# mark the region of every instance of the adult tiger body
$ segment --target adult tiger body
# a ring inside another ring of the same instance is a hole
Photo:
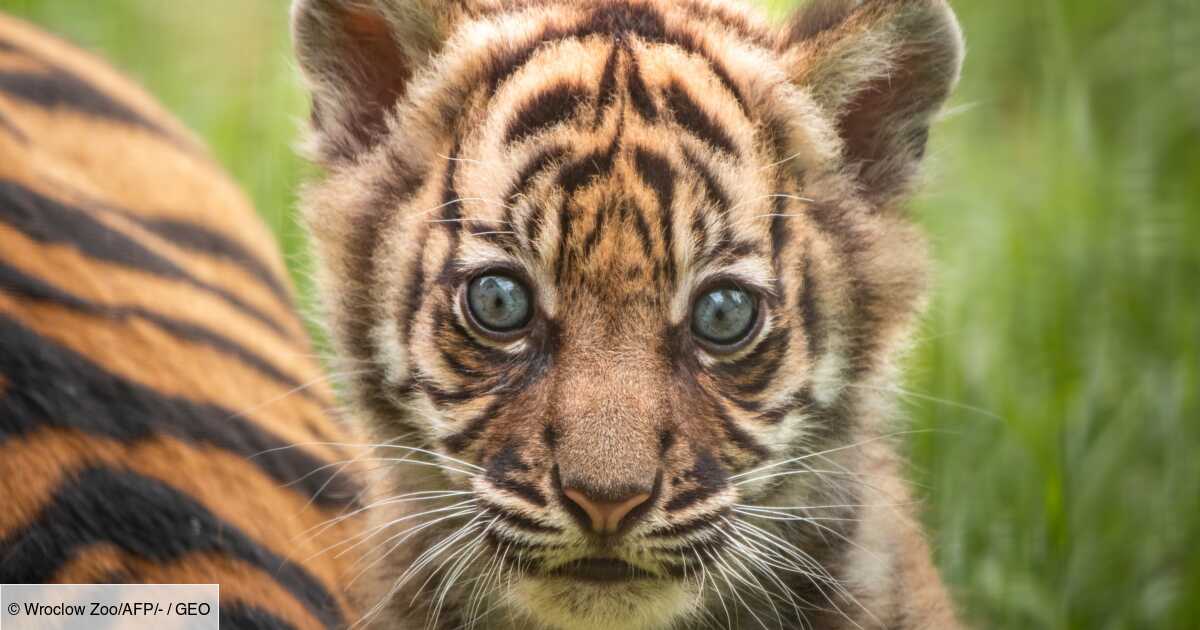
[[[245,198],[189,133],[137,87],[85,53],[16,20],[0,16],[0,583],[172,582],[221,584],[221,627],[338,628],[357,618],[341,590],[353,553],[337,559],[320,551],[355,534],[355,518],[313,529],[356,504],[357,487],[334,464],[355,455],[348,447],[322,444],[351,442],[330,414],[331,398],[292,302],[290,287],[278,247]]]
[[[372,512],[378,532],[417,543],[385,550],[374,587],[363,590],[364,611],[380,627],[607,629],[729,628],[953,628],[959,626],[910,509],[890,421],[897,362],[924,299],[924,242],[901,208],[923,158],[930,123],[957,79],[963,48],[956,19],[944,0],[813,0],[780,29],[738,3],[718,0],[298,0],[292,9],[296,50],[314,92],[310,153],[328,172],[304,197],[319,257],[323,295],[341,355],[360,371],[350,387],[355,418],[376,437],[434,452],[444,466],[425,475],[385,473],[369,487],[381,499],[413,492],[446,493],[440,513],[387,504]]]

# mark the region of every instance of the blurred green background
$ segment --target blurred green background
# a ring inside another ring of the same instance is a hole
[[[1200,3],[1195,0],[960,0],[956,4],[970,49],[961,87],[934,133],[928,187],[913,209],[932,237],[938,268],[936,292],[906,384],[905,409],[915,428],[907,441],[940,566],[969,618],[980,628],[1200,628]],[[301,288],[307,293],[302,235],[292,220],[296,186],[306,169],[291,149],[307,107],[289,54],[285,0],[103,0],[0,0],[0,8],[34,21],[104,55],[143,83],[211,144],[281,238]],[[793,2],[773,1],[771,14],[784,15]]]

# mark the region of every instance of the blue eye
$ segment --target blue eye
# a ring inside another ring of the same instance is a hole
[[[693,333],[711,343],[725,346],[735,344],[748,336],[751,332],[757,320],[757,304],[755,298],[747,292],[733,287],[723,287],[704,293],[694,304],[691,319]]]
[[[473,279],[467,289],[467,303],[473,317],[478,324],[489,331],[503,333],[521,328],[529,321],[531,314],[530,294],[523,284],[510,276],[497,274],[486,274]]]

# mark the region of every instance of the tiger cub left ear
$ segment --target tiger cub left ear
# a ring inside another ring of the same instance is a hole
[[[326,163],[352,159],[376,143],[386,131],[386,118],[404,93],[411,78],[443,44],[450,25],[467,4],[466,0],[294,0],[291,12],[293,42],[299,65],[312,91],[312,119],[317,158]]]
[[[812,0],[789,21],[783,46],[793,83],[807,90],[824,113],[833,119],[843,144],[844,167],[857,180],[865,197],[882,206],[906,193],[923,157],[931,119],[947,98],[958,79],[963,57],[963,40],[957,20],[945,0]]]

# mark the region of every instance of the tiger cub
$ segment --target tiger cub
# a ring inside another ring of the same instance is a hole
[[[901,208],[916,179],[932,119],[958,79],[963,47],[955,17],[943,0],[815,1],[779,29],[731,0],[666,0],[298,0],[292,12],[295,49],[314,100],[308,148],[326,174],[305,191],[303,204],[317,253],[326,314],[346,369],[356,374],[349,393],[356,418],[378,441],[365,539],[372,575],[357,583],[364,619],[381,627],[590,629],[741,628],[956,628],[957,620],[911,512],[889,421],[898,360],[923,301],[926,262],[922,239]]]

